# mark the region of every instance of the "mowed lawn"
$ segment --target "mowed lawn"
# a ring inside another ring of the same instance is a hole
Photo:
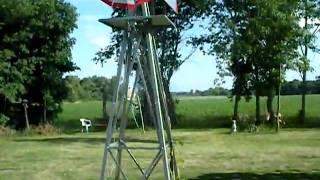
[[[257,133],[244,133],[230,134],[229,130],[220,127],[230,127],[233,103],[225,97],[194,97],[180,98],[177,105],[178,129],[174,129],[174,137],[176,141],[177,157],[182,179],[311,179],[320,179],[320,113],[319,109],[320,95],[309,95],[307,99],[307,119],[304,126],[296,126],[298,111],[300,107],[300,96],[282,96],[281,111],[287,124],[278,135],[273,130],[261,131]],[[0,137],[0,180],[41,179],[99,179],[105,137],[104,130],[104,122],[101,118],[102,114],[101,102],[97,101],[90,102],[64,103],[63,110],[55,124],[58,127],[63,129],[62,134],[57,135],[39,136],[35,135],[31,136],[17,135]],[[144,134],[138,129],[132,129],[127,131],[128,140],[132,146],[155,146],[155,132],[151,129]],[[92,119],[95,131],[88,134],[80,134],[80,118]],[[250,102],[240,102],[240,114],[254,118],[254,100]],[[145,168],[157,152],[133,151]],[[138,179],[138,172],[133,163],[125,154],[124,159],[127,172],[130,179]],[[151,179],[163,179],[161,163],[157,168]],[[265,100],[263,97],[261,107],[262,116],[265,111]],[[114,174],[114,167],[110,166],[110,172]]]
[[[174,136],[176,140],[177,157],[180,168],[182,179],[289,179],[320,179],[320,129],[289,129],[283,130],[280,134],[268,133],[252,134],[248,133],[230,134],[228,129],[187,130],[174,130]],[[54,180],[63,179],[69,180],[76,179],[99,179],[102,154],[103,154],[104,133],[96,133],[82,134],[78,133],[74,134],[66,134],[51,136],[22,136],[0,137],[0,180],[35,180],[50,179]],[[144,134],[138,130],[128,130],[127,135],[128,139],[135,145],[154,145],[155,131],[148,131]],[[125,156],[125,165],[130,179],[138,179],[138,171],[134,167],[132,162]],[[137,158],[145,166],[151,159],[154,153],[143,151],[134,151]],[[160,164],[151,179],[163,179],[161,173],[162,168]]]

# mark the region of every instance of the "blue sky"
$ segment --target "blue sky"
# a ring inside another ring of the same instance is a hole
[[[73,36],[77,40],[72,52],[73,54],[73,60],[81,69],[70,74],[77,75],[80,77],[86,77],[95,75],[102,76],[111,77],[116,74],[116,64],[113,59],[102,67],[100,64],[95,64],[92,59],[97,51],[107,45],[109,41],[111,30],[110,28],[98,22],[98,19],[110,17],[112,9],[99,0],[65,0],[76,6],[79,15],[77,25],[78,23],[78,29],[74,31]],[[171,91],[189,91],[192,89],[204,90],[213,87],[214,79],[218,77],[214,57],[201,55],[203,54],[198,51],[186,62],[180,68],[173,76],[171,84]],[[316,75],[320,75],[320,56],[315,54],[310,54],[309,58],[312,60],[311,65],[314,69],[314,71],[308,74],[308,79],[314,79]],[[287,80],[300,79],[299,75],[294,72],[287,72]],[[228,78],[223,86],[229,88],[232,86],[232,82],[230,78]]]

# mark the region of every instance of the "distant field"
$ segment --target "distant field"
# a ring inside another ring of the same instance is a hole
[[[56,125],[65,129],[71,129],[75,127],[79,127],[80,122],[79,119],[82,118],[86,118],[90,119],[94,121],[93,123],[96,123],[97,121],[101,122],[102,112],[102,102],[98,101],[90,101],[86,102],[66,103],[63,104],[63,112],[59,114],[58,119],[57,121],[56,119]]]
[[[208,99],[206,100],[211,99],[227,99],[227,97],[225,96],[177,96],[179,97],[175,97],[176,99],[183,100],[199,100]]]
[[[270,133],[248,134],[250,133],[229,134],[229,129],[193,130],[173,130],[176,141],[177,158],[183,180],[201,180],[224,179],[228,180],[235,179],[241,180],[274,179],[284,180],[301,179],[320,179],[320,129],[291,129],[283,130],[280,134]],[[85,134],[78,133],[49,136],[24,136],[0,137],[0,179],[7,180],[43,180],[91,180],[99,178],[105,136],[102,132]],[[154,146],[155,131],[148,131],[144,134],[138,130],[128,130],[127,135],[131,146]],[[138,179],[138,170],[133,166],[133,162],[129,161],[127,153],[123,153],[126,169],[128,173],[129,179]],[[142,163],[144,167],[148,164],[155,153],[143,151],[133,151],[138,161]],[[162,167],[158,166],[151,180],[163,180]]]
[[[227,98],[217,97],[219,98],[205,98],[202,97],[198,98],[190,99],[186,98],[182,98],[177,106],[177,110],[178,118],[180,126],[185,127],[219,127],[224,126],[229,124],[233,113],[233,103]],[[280,111],[283,116],[283,119],[287,121],[287,126],[293,126],[296,122],[298,117],[298,113],[301,106],[301,96],[281,96],[281,109]],[[308,127],[315,125],[320,126],[320,95],[307,95],[306,114],[307,119],[305,126]],[[255,99],[250,100],[252,101],[247,102],[242,100],[239,106],[239,111],[240,115],[247,115],[254,119],[255,115]],[[264,116],[267,110],[266,102],[266,98],[262,98],[261,103],[261,115]],[[274,110],[276,110],[276,97],[274,103]]]
[[[226,97],[179,97],[179,102],[177,105],[178,127],[183,128],[206,128],[229,127],[233,109],[233,103]],[[104,124],[101,119],[102,113],[102,106],[100,101],[91,101],[90,102],[66,103],[63,106],[63,112],[59,115],[59,119],[56,121],[58,125],[66,128],[79,126],[79,119],[85,117],[93,120],[99,124]],[[283,119],[287,121],[287,127],[294,127],[296,123],[300,106],[300,96],[281,96],[281,112],[284,118]],[[320,95],[307,95],[307,109],[306,113],[307,117],[306,123],[303,127],[320,127]],[[255,102],[253,98],[250,102],[241,101],[239,109],[240,115],[247,115],[254,119],[255,111]],[[266,98],[262,98],[261,105],[261,115],[264,116],[266,111]],[[276,107],[276,99],[273,101],[275,102],[274,106]],[[110,111],[110,104],[108,109]]]

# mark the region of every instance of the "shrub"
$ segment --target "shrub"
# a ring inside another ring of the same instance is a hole
[[[0,136],[8,136],[13,135],[17,132],[16,131],[7,127],[1,126],[0,127]]]
[[[242,115],[240,115],[238,119],[237,125],[238,129],[238,131],[245,131],[252,132],[256,132],[258,131],[258,127],[255,124],[255,119],[246,114]]]
[[[0,126],[6,126],[9,120],[10,119],[6,116],[2,114],[0,114]]]
[[[29,131],[25,131],[24,134],[27,135],[51,135],[60,134],[61,132],[61,130],[60,129],[55,127],[50,124],[42,124],[44,125],[35,126],[31,126],[30,130]]]

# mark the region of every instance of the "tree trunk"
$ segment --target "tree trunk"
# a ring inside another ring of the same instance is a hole
[[[30,128],[28,116],[28,112],[27,111],[28,105],[26,104],[23,105],[24,109],[25,121],[27,130],[31,129]]]
[[[143,98],[141,98],[141,104],[143,105],[142,109],[143,117],[145,125],[146,126],[152,127],[152,126],[156,127],[158,125],[153,123],[153,122],[157,120],[152,118],[156,118],[156,114],[155,114],[154,110],[155,103],[153,97],[154,97],[151,84],[152,79],[151,81],[149,74],[150,74],[150,70],[147,68],[143,69],[144,72],[145,84],[146,87],[144,87]],[[143,63],[146,63],[144,67],[149,67],[149,63],[151,63],[147,61]],[[150,102],[152,107],[149,106],[148,97],[149,94]],[[153,113],[154,113],[154,114],[150,114]]]
[[[238,116],[239,118],[238,113],[238,109],[241,96],[240,95],[236,95],[235,97],[234,108],[233,116],[232,120],[234,120],[238,121]]]
[[[301,104],[300,117],[299,119],[301,124],[304,124],[305,120],[305,114],[306,98],[306,72],[304,69],[303,74],[302,90]]]
[[[149,127],[153,125],[152,120],[152,116],[150,110],[150,109],[146,95],[144,95],[143,102],[140,104],[143,104],[142,113],[143,113],[143,117],[145,125],[145,126],[149,126]]]
[[[279,132],[280,128],[280,117],[281,119],[280,112],[280,104],[281,88],[281,78],[282,80],[281,74],[282,68],[280,63],[279,70],[279,82],[277,92],[278,93],[277,100],[277,115],[276,128],[276,132]]]
[[[260,111],[260,96],[258,92],[257,91],[259,90],[256,90],[256,124],[257,126],[261,124]]]
[[[103,95],[102,100],[102,117],[105,122],[109,121],[108,120],[107,113],[107,94],[106,87],[103,87],[102,94]]]
[[[0,113],[4,114],[6,110],[5,111],[6,107],[6,100],[5,96],[0,95]]]
[[[304,60],[303,64],[304,64],[303,70],[302,87],[302,95],[301,109],[299,113],[300,118],[299,119],[299,120],[302,125],[305,121],[305,114],[306,96],[306,83],[307,67],[308,59],[307,61],[308,55],[308,44],[307,39],[305,36],[304,49]],[[304,21],[305,19],[304,29],[307,30],[308,28],[308,20],[309,20],[307,12],[308,11],[307,8],[307,3],[309,2],[305,1],[305,14]]]
[[[43,102],[43,123],[45,124],[49,123],[47,121],[47,101],[45,96],[44,95]]]
[[[256,66],[255,74],[255,78],[256,82],[254,83],[256,83],[255,87],[256,103],[256,121],[255,123],[258,127],[261,123],[260,112],[260,89],[261,91],[260,87],[261,88],[259,84],[259,72],[257,67]]]
[[[267,102],[267,110],[270,116],[269,123],[271,123],[269,124],[274,123],[275,117],[273,106],[274,94],[274,89],[272,85],[268,91]]]
[[[177,120],[175,112],[175,103],[173,98],[170,92],[169,83],[164,82],[163,85],[164,83],[164,90],[166,95],[168,111],[172,126],[178,125],[177,124]]]

